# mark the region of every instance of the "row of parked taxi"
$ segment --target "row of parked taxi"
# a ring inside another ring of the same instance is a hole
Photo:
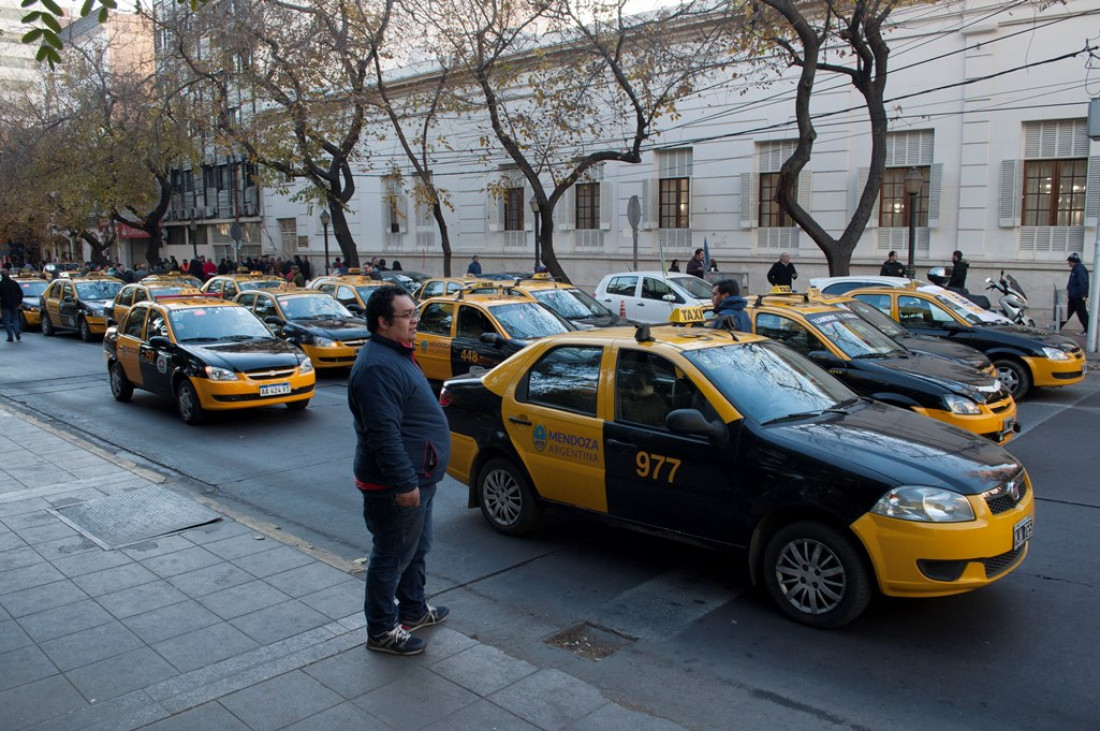
[[[788,616],[815,627],[837,627],[859,616],[876,592],[897,596],[943,596],[982,587],[1008,574],[1023,561],[1034,526],[1032,486],[1022,465],[1002,448],[1018,429],[1015,399],[1034,386],[1072,385],[1084,378],[1084,355],[1071,339],[995,323],[960,297],[919,282],[854,290],[843,295],[775,293],[751,297],[748,306],[753,333],[733,332],[708,319],[699,279],[694,302],[673,288],[644,290],[644,273],[631,273],[592,297],[572,285],[543,278],[427,279],[418,288],[417,362],[438,388],[452,431],[451,475],[469,487],[469,503],[499,532],[518,536],[534,530],[546,505],[582,510],[628,525],[710,545],[744,548],[752,574]],[[198,292],[161,281],[116,287],[114,299],[65,319],[66,286],[42,294],[43,332],[64,328],[91,333],[113,321],[103,340],[113,394],[123,401],[139,387],[173,398],[184,421],[196,424],[211,410],[277,404],[304,409],[314,389],[314,368],[348,366],[367,335],[361,316],[370,291],[382,282],[353,274],[315,279],[305,290],[249,273],[210,281]],[[656,322],[641,322],[630,296],[671,309]]]

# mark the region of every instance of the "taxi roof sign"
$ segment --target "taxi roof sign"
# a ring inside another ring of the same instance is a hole
[[[705,322],[705,308],[700,306],[682,306],[674,309],[670,315],[669,322],[675,324],[690,324]]]

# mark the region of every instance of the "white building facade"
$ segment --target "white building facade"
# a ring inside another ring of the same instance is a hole
[[[1090,252],[1100,208],[1100,147],[1085,135],[1089,93],[1100,93],[1100,72],[1090,71],[1086,40],[1100,29],[1100,0],[1073,0],[1040,13],[1013,4],[985,1],[935,3],[895,12],[896,29],[889,35],[891,70],[886,95],[891,116],[885,178],[875,211],[852,259],[852,273],[876,273],[890,249],[907,259],[910,213],[915,216],[917,276],[932,266],[948,264],[956,248],[971,262],[969,288],[980,291],[984,277],[1009,269],[1029,291],[1036,309],[1049,309],[1055,287],[1065,287],[1068,252]],[[745,89],[732,78],[679,105],[677,121],[663,120],[641,164],[606,163],[565,195],[555,210],[554,250],[568,275],[589,289],[606,273],[630,268],[634,247],[626,210],[632,195],[640,200],[639,267],[650,268],[679,259],[681,266],[704,242],[721,271],[747,273],[751,293],[766,289],[764,273],[783,251],[790,251],[803,283],[828,273],[823,252],[770,200],[776,172],[795,142],[793,73],[777,84]],[[447,211],[455,272],[462,273],[470,257],[478,254],[486,271],[530,270],[535,262],[531,191],[502,152],[498,165],[486,165],[471,124],[456,119],[448,135],[452,149],[437,160],[432,179],[448,191],[455,209]],[[861,96],[841,79],[820,74],[812,107],[818,134],[811,161],[799,179],[799,201],[836,237],[853,214],[870,159],[870,141]],[[412,177],[391,134],[382,143],[369,134],[362,140],[372,164],[360,167],[348,216],[361,258],[382,257],[409,270],[442,273],[442,256],[434,220],[381,173],[393,159]],[[268,189],[262,192],[262,254],[308,256],[316,266],[323,259],[324,233],[317,210]],[[914,167],[924,182],[912,213],[903,178]],[[489,195],[488,186],[509,179],[503,199]],[[330,259],[340,254],[330,238]]]

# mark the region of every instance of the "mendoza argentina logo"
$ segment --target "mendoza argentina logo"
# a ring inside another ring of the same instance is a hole
[[[532,435],[534,447],[537,451],[542,452],[548,449],[549,453],[554,455],[591,462],[599,462],[599,440],[590,437],[573,434],[556,430],[547,430],[543,424],[537,424]]]

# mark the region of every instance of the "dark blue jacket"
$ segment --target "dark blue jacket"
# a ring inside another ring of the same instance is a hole
[[[392,487],[398,493],[409,492],[420,486],[435,484],[442,479],[449,460],[450,435],[448,422],[425,377],[413,360],[413,349],[376,334],[360,350],[348,380],[348,401],[353,415],[357,444],[354,461],[354,473],[357,480],[370,485]]]
[[[733,317],[735,325],[735,330],[743,332],[752,332],[750,318],[744,310],[747,303],[746,298],[739,296],[728,296],[718,304],[714,311],[715,321],[714,327],[718,327],[718,320],[728,315]]]
[[[1070,300],[1086,298],[1089,292],[1089,277],[1087,269],[1083,263],[1077,262],[1070,271],[1067,289],[1067,296]]]

